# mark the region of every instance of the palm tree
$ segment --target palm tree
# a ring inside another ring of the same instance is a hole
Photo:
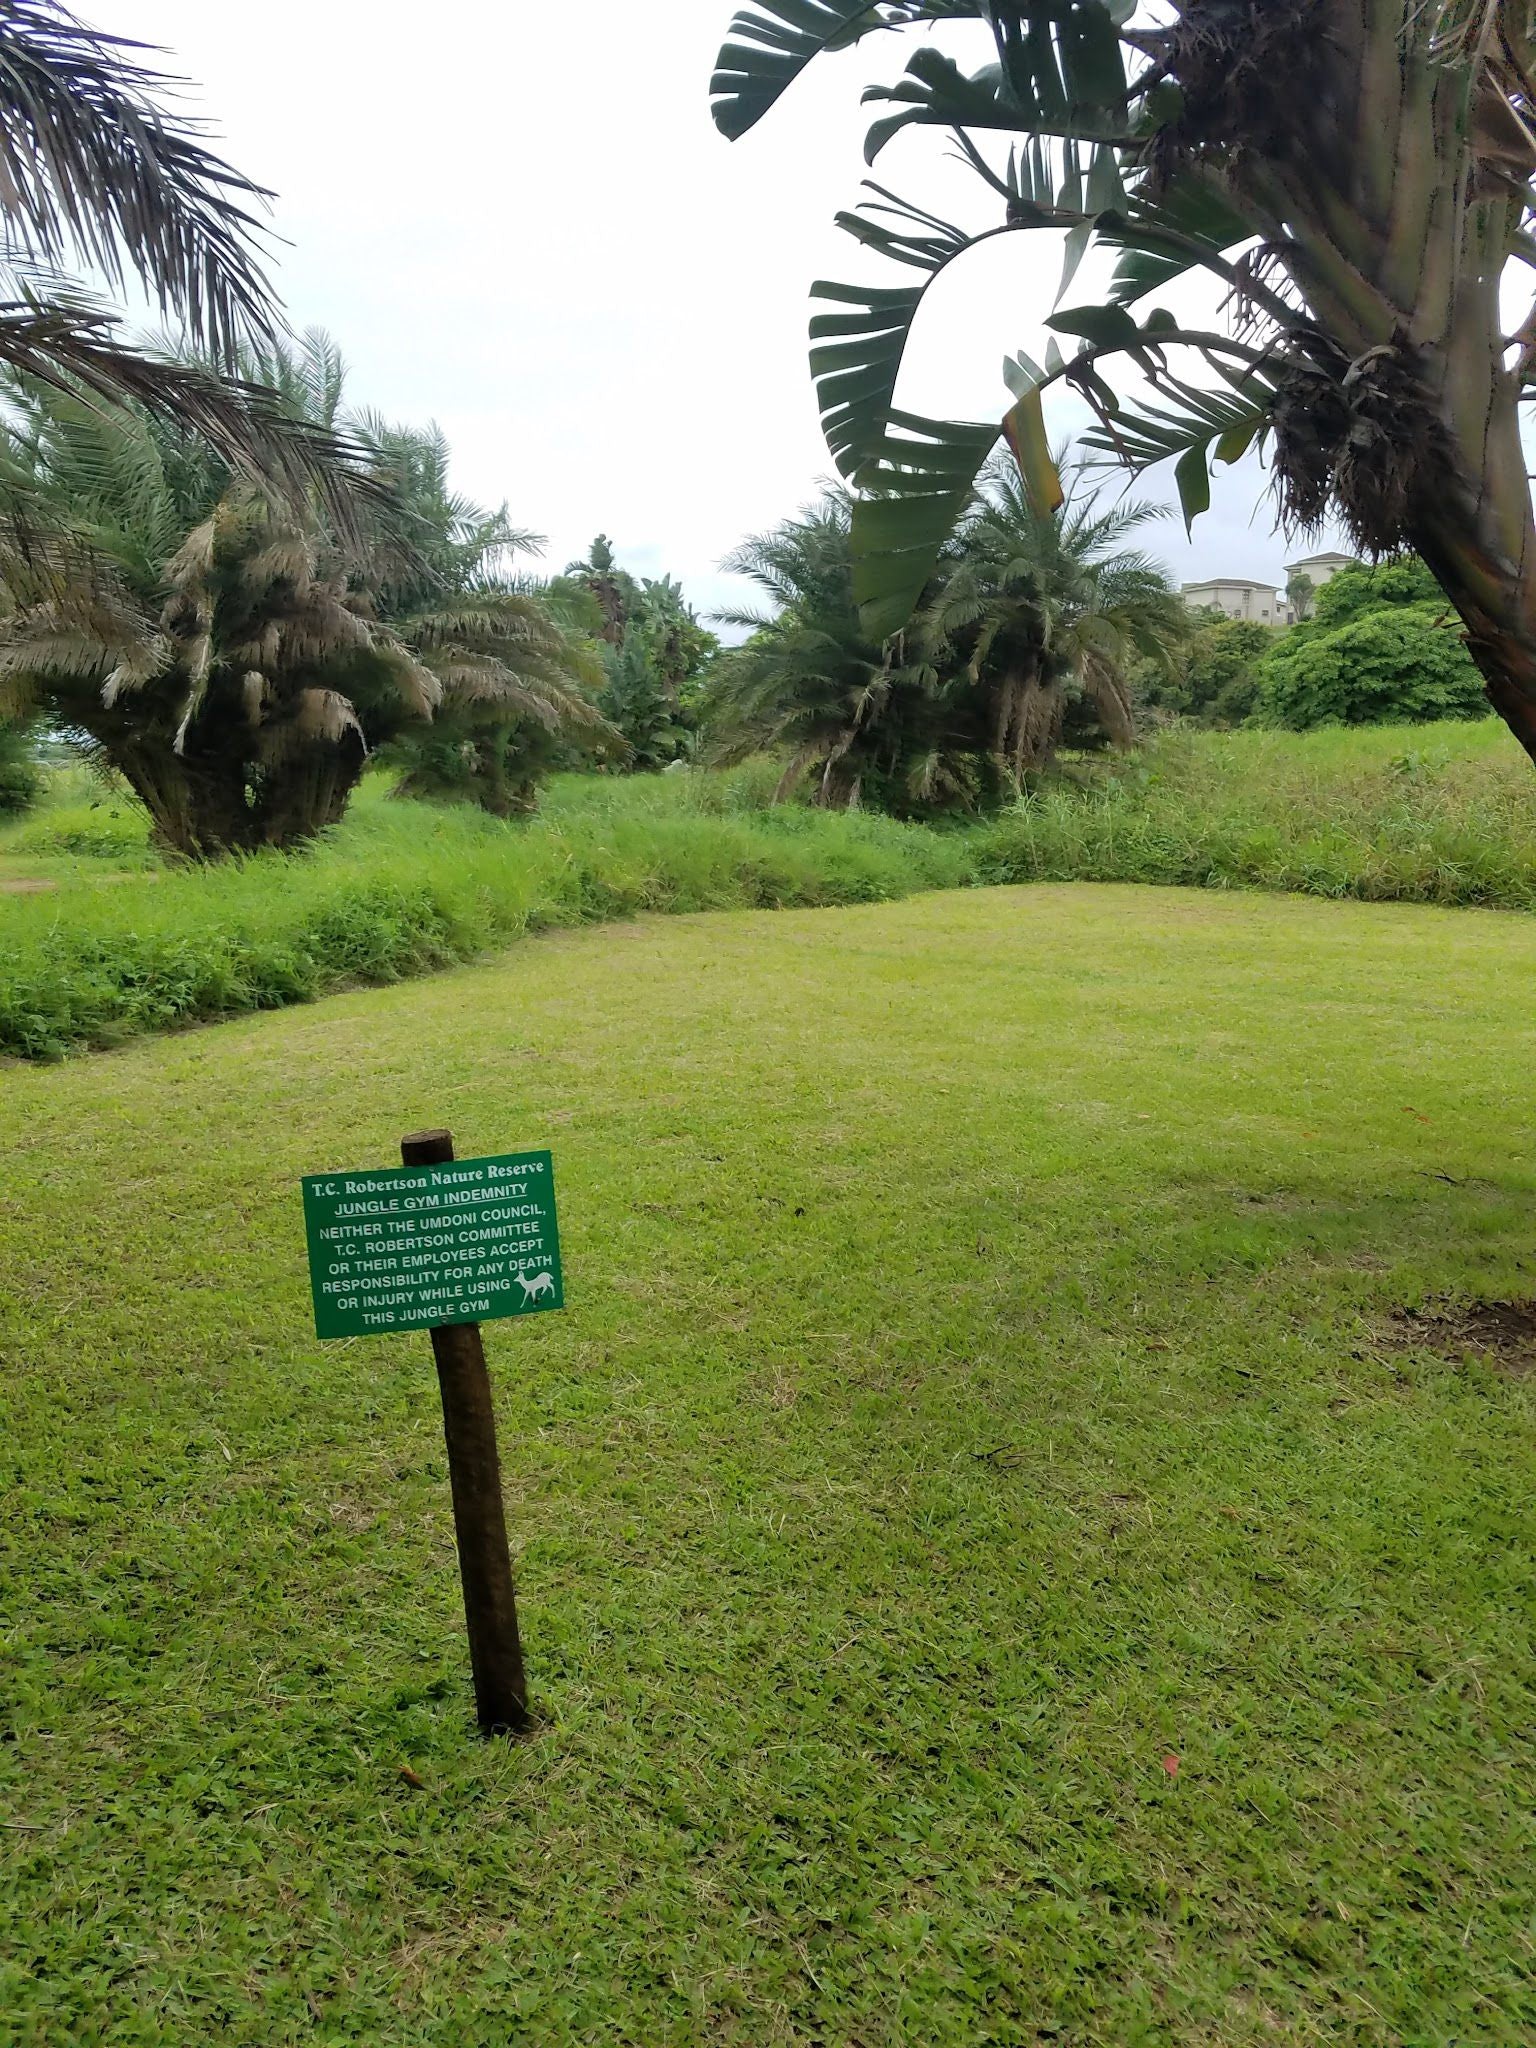
[[[634,578],[618,566],[611,542],[606,534],[597,534],[586,557],[568,564],[564,576],[588,591],[598,607],[601,618],[601,638],[616,648],[622,643],[627,627],[640,606],[641,592]]]
[[[1133,472],[1170,459],[1188,518],[1209,505],[1211,465],[1265,446],[1285,519],[1301,531],[1334,514],[1363,555],[1416,550],[1460,615],[1492,704],[1536,758],[1536,533],[1520,409],[1536,399],[1536,309],[1525,272],[1536,259],[1536,15],[1529,0],[1166,0],[1153,10],[1120,0],[756,0],[736,15],[713,82],[716,121],[729,136],[745,133],[818,54],[921,21],[984,23],[995,60],[968,78],[944,51],[918,48],[900,82],[864,95],[886,104],[866,137],[867,162],[912,124],[946,130],[991,196],[995,219],[978,235],[880,187],[840,224],[903,269],[889,284],[818,284],[813,356],[826,433],[841,472],[866,494],[856,521],[857,588],[872,633],[896,631],[909,620],[998,429],[910,415],[894,402],[907,337],[933,281],[983,239],[1044,229],[1066,236],[1065,290],[1093,244],[1119,259],[1101,302],[1039,311],[1056,335],[1042,364],[1019,352],[1006,369],[1015,402],[1004,424],[1037,503],[1050,508],[1061,492],[1044,431],[1042,393],[1066,381],[1099,413],[1095,444]],[[1226,309],[1190,326],[1153,298],[1202,272]],[[1153,386],[1152,401],[1128,404],[1108,379],[1128,362]]]
[[[1127,675],[1140,662],[1163,664],[1187,634],[1187,613],[1164,571],[1143,553],[1124,550],[1126,539],[1161,513],[1157,506],[1133,503],[1102,507],[1081,484],[1052,512],[1037,509],[1012,463],[994,461],[984,473],[977,496],[940,568],[939,588],[918,619],[918,642],[939,671],[959,668],[981,694],[990,749],[997,771],[1017,786],[1026,771],[1046,765],[1056,750],[1072,698],[1084,699],[1111,742],[1128,746],[1136,734]]]
[[[446,495],[446,450],[437,436],[410,437],[362,423],[379,489],[367,532],[338,532],[321,502],[278,499],[232,472],[202,439],[180,434],[144,406],[105,407],[48,383],[13,377],[4,388],[11,414],[0,434],[0,469],[36,502],[88,572],[62,598],[49,589],[12,594],[0,632],[0,679],[15,710],[37,702],[129,781],[166,849],[194,859],[301,842],[338,820],[371,752],[447,705],[471,726],[490,718],[596,718],[580,692],[578,655],[534,599],[497,570],[499,555],[520,541],[505,518],[461,507]],[[339,425],[344,369],[328,337],[314,333],[300,349],[273,349],[255,366],[296,415],[328,433]]]
[[[166,105],[178,85],[140,62],[140,46],[89,27],[56,0],[0,0],[0,212],[5,228],[0,284],[0,364],[18,375],[110,402],[129,399],[156,417],[207,438],[230,470],[300,495],[318,488],[333,495],[332,516],[348,517],[357,484],[344,446],[293,413],[253,379],[232,376],[245,349],[272,345],[280,324],[256,252],[256,208],[270,197],[205,146],[196,128]],[[70,263],[102,276],[115,288],[133,278],[181,326],[195,357],[132,347],[120,339],[115,314],[63,272]],[[24,497],[0,499],[0,516],[17,529],[18,551],[37,572],[49,542]]]
[[[1123,744],[1135,737],[1126,672],[1133,663],[1164,660],[1186,630],[1184,609],[1160,568],[1122,543],[1156,512],[1143,506],[1101,508],[1082,490],[1057,513],[1037,514],[1015,474],[999,463],[988,471],[938,565],[915,627],[880,644],[869,637],[853,593],[852,498],[840,488],[778,528],[742,543],[723,566],[758,583],[773,609],[725,613],[722,622],[749,629],[752,637],[716,660],[703,705],[713,754],[729,760],[760,749],[789,755],[780,795],[811,772],[818,803],[842,807],[868,801],[908,816],[983,807],[1050,760],[1074,704],[1083,703],[1110,738]]]
[[[865,780],[880,758],[880,737],[895,680],[888,652],[865,635],[853,597],[850,536],[851,502],[846,492],[835,488],[791,520],[742,542],[721,564],[727,572],[750,579],[762,591],[771,609],[733,609],[716,614],[717,623],[749,631],[749,640],[719,657],[707,686],[702,714],[715,758],[736,759],[756,751],[784,752],[789,758],[779,796],[814,770],[816,803],[837,808],[858,804]]]
[[[403,552],[384,559],[371,585],[380,620],[436,683],[440,697],[430,730],[418,720],[402,734],[393,751],[406,768],[398,793],[409,796],[468,796],[497,816],[533,809],[538,780],[573,745],[621,756],[624,742],[593,702],[606,677],[603,662],[577,608],[516,570],[517,557],[539,552],[542,537],[512,525],[505,505],[492,512],[450,491],[448,443],[438,428],[416,431],[365,415],[355,423],[356,439],[374,453],[391,492]]]
[[[441,692],[435,679],[375,623],[354,562],[314,512],[269,496],[231,472],[202,439],[181,435],[141,405],[106,406],[49,383],[10,376],[2,387],[9,414],[0,442],[3,473],[67,545],[72,574],[67,590],[10,588],[9,614],[0,630],[0,678],[15,709],[34,703],[124,777],[148,810],[157,838],[169,851],[201,858],[299,839],[335,820],[362,770],[368,747],[407,714],[427,715]]]

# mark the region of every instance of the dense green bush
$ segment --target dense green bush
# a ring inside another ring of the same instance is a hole
[[[1410,559],[1377,567],[1346,570],[1318,592],[1312,618],[1283,636],[1259,663],[1256,720],[1298,731],[1333,722],[1352,725],[1479,718],[1490,713],[1481,677],[1467,654],[1461,629],[1423,563]]]
[[[1260,662],[1278,638],[1273,628],[1246,621],[1229,619],[1214,612],[1203,615],[1187,646],[1175,654],[1165,671],[1145,664],[1138,680],[1140,701],[1157,709],[1175,712],[1202,724],[1225,728],[1240,725],[1250,717],[1258,699]]]

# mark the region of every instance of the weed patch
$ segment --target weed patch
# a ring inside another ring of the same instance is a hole
[[[772,803],[778,764],[755,762],[731,771],[556,778],[536,819],[509,826],[472,811],[394,802],[384,777],[364,787],[344,824],[303,855],[268,854],[204,871],[158,866],[141,817],[127,801],[67,778],[61,798],[0,835],[0,1052],[42,1060],[186,1023],[299,1002],[357,983],[384,984],[503,947],[532,932],[659,913],[855,905],[980,883],[1131,882],[1522,910],[1536,909],[1536,776],[1497,720],[1472,726],[1311,733],[1172,734],[1114,768],[1078,766],[991,823],[940,829]]]
[[[1398,1348],[1424,1350],[1449,1360],[1483,1359],[1508,1376],[1519,1378],[1536,1374],[1536,1300],[1509,1300],[1460,1302],[1449,1299],[1394,1311],[1384,1329],[1389,1341]]]

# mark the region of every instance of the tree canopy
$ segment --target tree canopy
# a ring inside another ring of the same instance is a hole
[[[1162,671],[1144,666],[1138,676],[1148,704],[1209,725],[1225,727],[1242,724],[1255,710],[1259,686],[1259,664],[1277,638],[1276,630],[1260,623],[1228,618],[1215,611],[1195,615],[1188,641],[1170,667]]]
[[[605,715],[627,742],[631,766],[644,770],[676,759],[690,742],[693,725],[693,702],[705,671],[720,643],[700,622],[677,581],[669,576],[638,579],[619,565],[609,536],[598,534],[585,558],[569,563],[555,590],[583,601],[593,626],[605,645],[607,684],[602,700]]]
[[[1301,729],[1324,723],[1359,724],[1477,718],[1489,711],[1481,679],[1442,593],[1424,563],[1408,557],[1375,567],[1347,569],[1317,591],[1312,617],[1280,638],[1258,663],[1254,712],[1258,722]]]
[[[1102,507],[1082,488],[1048,514],[1034,507],[1006,465],[986,470],[933,574],[912,629],[882,642],[872,637],[853,593],[852,500],[842,489],[736,550],[724,566],[756,582],[774,609],[727,615],[752,637],[717,660],[703,704],[710,741],[728,755],[766,748],[789,754],[786,785],[810,773],[818,802],[871,803],[907,816],[978,807],[1005,794],[1050,761],[1059,744],[1125,744],[1134,732],[1128,674],[1138,661],[1164,662],[1186,632],[1186,614],[1162,570],[1125,543],[1153,514],[1147,506]]]

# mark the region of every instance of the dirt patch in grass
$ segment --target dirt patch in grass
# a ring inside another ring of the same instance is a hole
[[[1536,1373],[1536,1301],[1464,1302],[1442,1297],[1415,1309],[1400,1308],[1392,1312],[1386,1329],[1387,1340],[1400,1347],[1429,1349],[1448,1359],[1483,1358],[1511,1377],[1523,1378]]]

